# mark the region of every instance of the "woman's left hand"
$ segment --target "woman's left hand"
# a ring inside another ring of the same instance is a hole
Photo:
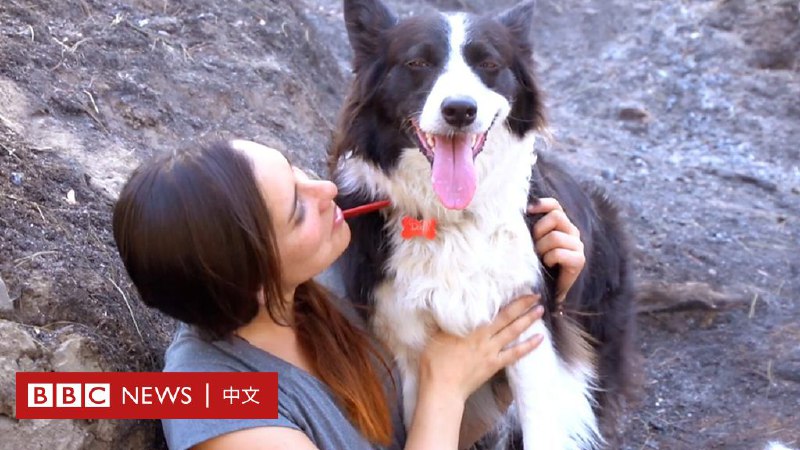
[[[563,302],[569,290],[577,279],[585,264],[584,246],[578,229],[570,220],[557,200],[553,198],[542,198],[534,205],[529,205],[528,214],[545,214],[534,226],[533,235],[536,252],[547,267],[561,266],[556,287],[557,303]]]

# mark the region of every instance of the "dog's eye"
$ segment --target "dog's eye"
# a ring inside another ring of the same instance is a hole
[[[431,63],[426,60],[422,58],[416,58],[406,62],[406,66],[413,69],[418,69],[427,68],[431,67]]]
[[[487,61],[484,61],[479,64],[479,68],[490,71],[495,71],[499,69],[499,64],[495,62],[490,60],[485,60]]]

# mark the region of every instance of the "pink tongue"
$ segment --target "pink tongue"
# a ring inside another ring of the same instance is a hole
[[[471,145],[468,134],[458,134],[451,138],[441,135],[435,136],[435,148],[432,175],[432,181],[434,189],[441,203],[449,209],[464,209],[469,205],[474,195],[476,187],[476,178]]]

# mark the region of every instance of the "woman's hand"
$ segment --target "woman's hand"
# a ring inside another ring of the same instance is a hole
[[[539,300],[540,296],[525,296],[514,301],[502,310],[494,321],[481,327],[464,337],[456,336],[440,331],[431,338],[420,357],[420,388],[424,384],[434,385],[441,396],[446,392],[455,396],[458,401],[464,402],[470,394],[486,382],[499,370],[515,362],[535,349],[544,338],[540,335],[535,335],[525,341],[509,346],[514,341],[537,320],[541,318],[544,310],[541,305],[533,307]]]
[[[534,306],[539,300],[539,296],[527,296],[515,300],[502,310],[494,321],[477,329],[466,336],[460,337],[439,331],[431,338],[420,356],[418,397],[406,444],[405,450],[418,450],[436,448],[458,448],[459,442],[470,444],[491,428],[488,423],[476,434],[476,426],[470,432],[475,435],[459,436],[466,401],[470,394],[486,382],[499,370],[515,362],[535,349],[542,341],[542,335],[535,335],[524,341],[514,345],[508,346],[520,338],[521,334],[543,315],[543,306]]]
[[[563,302],[569,290],[577,279],[585,264],[584,246],[580,238],[580,233],[578,229],[570,220],[557,200],[553,198],[542,198],[534,205],[528,206],[528,214],[545,214],[534,226],[532,233],[537,253],[547,267],[561,266],[556,287],[556,297],[557,303]]]

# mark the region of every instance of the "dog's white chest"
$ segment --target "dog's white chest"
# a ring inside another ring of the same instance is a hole
[[[498,217],[488,221],[478,217],[437,225],[436,239],[430,240],[423,237],[404,239],[400,236],[401,217],[391,217],[387,223],[393,247],[390,258],[386,262],[387,278],[376,293],[378,304],[394,304],[393,313],[416,314],[430,314],[437,325],[450,333],[464,334],[495,317],[501,307],[519,294],[532,292],[540,280],[540,267],[530,235],[521,214],[507,218]]]

